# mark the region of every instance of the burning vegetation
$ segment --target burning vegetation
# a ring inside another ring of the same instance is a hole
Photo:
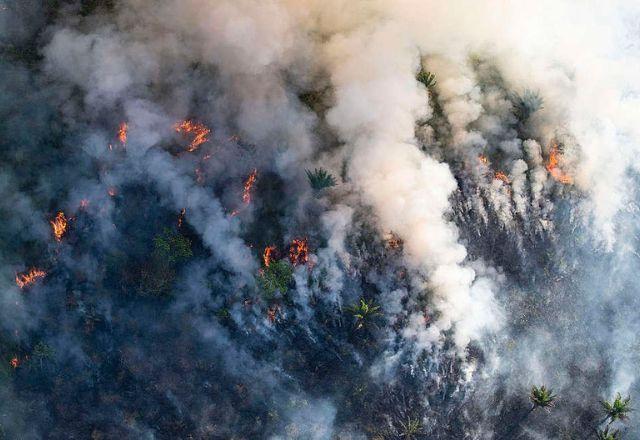
[[[192,138],[187,148],[187,152],[194,152],[204,143],[208,141],[211,130],[204,125],[190,120],[186,120],[178,123],[174,126],[175,131],[185,136],[189,136]]]
[[[57,241],[61,241],[62,237],[63,237],[67,230],[68,224],[68,220],[63,212],[61,211],[57,213],[56,217],[52,220],[50,222],[54,236]]]
[[[126,122],[122,122],[119,126],[118,133],[118,139],[120,143],[124,146],[125,146],[127,142],[128,130],[128,125]]]
[[[247,178],[244,183],[243,195],[242,198],[244,204],[249,204],[251,201],[251,192],[257,178],[257,169],[254,169]]]
[[[308,243],[306,238],[302,238],[298,239],[295,239],[291,242],[289,250],[289,259],[292,265],[296,266],[299,265],[305,265],[308,261]]]
[[[272,246],[267,246],[264,250],[262,257],[263,261],[263,265],[266,267],[269,267],[273,259],[275,258],[277,250],[275,245],[270,245]]]
[[[46,277],[46,272],[35,268],[31,268],[28,272],[16,275],[15,280],[17,285],[21,290],[32,285],[37,281],[42,278]]]
[[[573,180],[572,176],[562,170],[560,166],[561,153],[557,142],[553,141],[551,145],[549,153],[549,158],[546,165],[546,168],[550,175],[557,181],[564,184],[572,184]]]

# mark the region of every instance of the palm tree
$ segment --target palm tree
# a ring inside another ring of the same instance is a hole
[[[624,399],[622,397],[620,393],[617,393],[615,399],[611,402],[607,401],[603,401],[602,404],[606,414],[605,420],[610,419],[609,424],[610,424],[617,420],[624,420],[628,417],[628,413],[633,410],[630,406],[630,396]]]
[[[359,303],[355,304],[348,309],[353,315],[356,320],[356,328],[359,329],[369,324],[372,320],[372,319],[381,314],[379,310],[381,306],[374,305],[373,301],[368,302],[361,298]]]
[[[317,168],[313,170],[315,171],[306,170],[307,177],[311,186],[315,191],[319,191],[326,188],[331,187],[336,185],[336,181],[334,177],[329,173],[325,170],[321,168]]]
[[[554,405],[555,400],[557,396],[553,394],[552,390],[547,388],[543,385],[539,387],[535,386],[532,386],[529,398],[533,405],[531,411],[537,408],[544,408],[548,410]]]
[[[421,69],[419,73],[416,76],[417,81],[418,81],[424,85],[429,89],[432,89],[436,84],[437,83],[435,75],[431,72]]]
[[[608,426],[603,430],[597,430],[596,432],[596,436],[597,440],[618,440],[621,438],[620,435],[620,431],[616,430],[610,431]]]

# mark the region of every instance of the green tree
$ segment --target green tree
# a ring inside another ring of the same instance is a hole
[[[346,310],[350,311],[355,319],[356,328],[360,329],[374,323],[374,319],[382,313],[379,310],[380,306],[374,304],[373,300],[367,302],[362,297],[359,302],[351,306]]]
[[[550,409],[554,404],[555,400],[557,396],[553,394],[552,390],[547,388],[543,385],[539,387],[533,385],[529,397],[533,405],[532,411],[537,408],[541,408]]]
[[[596,431],[596,438],[599,440],[618,440],[622,437],[621,436],[620,432],[617,430],[612,430],[611,432],[608,426],[601,430],[600,429]]]
[[[270,261],[269,266],[264,268],[259,275],[258,280],[259,285],[268,298],[272,298],[277,291],[284,295],[288,291],[288,287],[293,278],[293,269],[289,263],[285,260]]]
[[[428,89],[432,89],[437,84],[436,75],[431,72],[421,69],[416,76],[416,80],[425,85]]]
[[[336,185],[336,181],[334,177],[329,173],[325,170],[321,168],[317,168],[313,170],[315,171],[306,170],[307,177],[312,189],[316,191],[320,191],[326,188],[332,187]]]
[[[609,424],[617,420],[624,420],[628,417],[628,413],[632,410],[630,403],[631,400],[629,395],[627,398],[623,399],[620,393],[617,393],[615,399],[611,402],[604,400],[602,404],[606,416],[605,420],[609,418]]]
[[[53,349],[47,344],[42,341],[37,343],[32,352],[33,359],[39,362],[40,367],[42,367],[44,362],[48,360],[52,359],[55,353]]]

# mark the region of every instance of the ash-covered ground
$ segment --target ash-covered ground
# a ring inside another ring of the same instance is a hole
[[[635,1],[584,2],[558,1],[521,2],[402,0],[0,0],[0,439],[222,439],[379,440],[640,439],[635,406],[639,400],[640,322],[639,282],[640,8]]]

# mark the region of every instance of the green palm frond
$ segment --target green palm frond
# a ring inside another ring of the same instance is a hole
[[[513,103],[515,116],[522,121],[526,120],[535,112],[543,108],[543,98],[537,92],[527,89],[522,94],[514,93],[511,99]]]
[[[623,399],[620,393],[617,393],[615,398],[613,402],[605,401],[602,402],[602,405],[605,411],[607,418],[609,418],[611,422],[618,420],[623,420],[627,418],[629,412],[633,410],[630,405],[630,396]]]
[[[433,88],[437,83],[436,77],[435,76],[432,72],[426,71],[422,68],[419,73],[416,76],[416,80],[423,84],[424,85],[429,89]]]
[[[311,186],[314,190],[319,191],[326,188],[335,186],[336,182],[335,178],[329,173],[325,170],[321,168],[317,168],[313,170],[315,171],[306,170],[307,177]]]
[[[604,428],[606,429],[596,431],[596,436],[597,440],[619,440],[621,437],[620,431],[616,430],[609,431],[609,427]]]
[[[546,408],[548,409],[554,405],[555,400],[557,397],[551,389],[547,389],[544,385],[538,387],[534,385],[531,389],[530,395],[529,397],[535,408]]]
[[[380,306],[375,305],[373,301],[368,302],[363,299],[360,299],[359,303],[355,304],[347,309],[353,314],[353,316],[356,320],[356,327],[359,329],[369,324],[373,319],[381,314],[380,310]]]

